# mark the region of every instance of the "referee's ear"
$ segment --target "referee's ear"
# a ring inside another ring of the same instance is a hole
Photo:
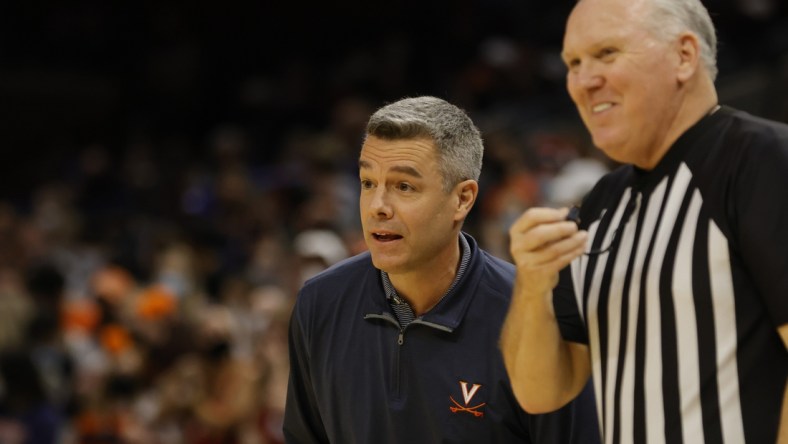
[[[676,66],[676,79],[679,84],[683,84],[689,81],[696,72],[701,64],[700,55],[700,43],[697,36],[693,33],[689,32],[685,32],[678,37],[676,47],[676,53],[678,56],[678,62]]]

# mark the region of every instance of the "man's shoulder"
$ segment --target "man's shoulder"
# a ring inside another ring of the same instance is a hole
[[[765,154],[788,150],[788,124],[754,115],[747,112],[730,108],[724,108],[722,117],[716,127],[706,133],[707,137],[715,138],[721,136],[723,141],[717,144],[717,148],[727,151],[741,151],[743,155],[756,154],[763,150]]]
[[[494,255],[480,247],[475,238],[468,233],[462,231],[461,235],[466,239],[471,251],[471,257],[469,269],[466,273],[471,281],[484,280],[490,280],[502,284],[511,284],[515,275],[515,266],[510,262]]]
[[[735,124],[735,127],[746,133],[759,133],[764,137],[780,137],[785,138],[788,134],[788,123],[778,121],[769,119],[751,114],[745,111],[738,110],[731,108],[729,114],[730,121]]]
[[[515,266],[510,262],[494,255],[480,248],[479,252],[487,275],[496,280],[500,280],[509,281],[513,280],[516,272]]]
[[[481,259],[481,273],[476,274],[476,289],[485,296],[477,300],[485,302],[482,302],[487,309],[493,309],[494,306],[507,307],[511,297],[516,271],[515,266],[510,262],[495,256],[485,250],[479,249],[478,253]],[[492,300],[499,300],[502,305],[498,304],[492,304]]]
[[[783,170],[788,164],[788,124],[756,116],[744,111],[724,107],[719,112],[720,116],[702,135],[696,142],[693,150],[686,160],[689,167],[697,176],[701,176],[708,185],[741,177],[743,172],[750,171],[753,177],[771,174],[777,180],[784,176]],[[710,185],[706,191],[713,189]]]
[[[378,272],[372,264],[369,252],[364,252],[339,262],[306,280],[299,292],[299,301],[315,298],[321,300],[329,299],[334,295],[345,293],[348,288],[356,288],[360,289],[370,276],[374,276]]]

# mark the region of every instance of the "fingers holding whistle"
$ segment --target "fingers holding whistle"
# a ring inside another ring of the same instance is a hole
[[[541,271],[548,273],[556,273],[584,252],[587,239],[587,232],[579,229],[578,209],[574,207],[557,209],[549,208],[532,208],[523,213],[510,229],[510,251],[517,267],[528,270]]]
[[[581,222],[581,220],[579,216],[580,210],[581,209],[577,206],[571,206],[573,207],[569,208],[567,214],[565,218],[566,221],[570,221],[575,222],[575,224],[579,226]]]

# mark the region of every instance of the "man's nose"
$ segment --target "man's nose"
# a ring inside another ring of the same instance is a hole
[[[576,74],[577,82],[578,86],[584,89],[595,89],[601,87],[604,83],[604,77],[602,74],[599,64],[593,61],[590,61],[583,64],[578,70]]]
[[[393,211],[387,190],[383,187],[379,187],[375,189],[370,201],[368,210],[373,217],[389,218],[393,215]]]

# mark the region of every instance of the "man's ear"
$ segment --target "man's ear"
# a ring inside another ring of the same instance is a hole
[[[677,81],[682,85],[692,78],[698,69],[701,62],[701,52],[700,43],[697,36],[693,33],[689,32],[685,32],[678,37],[677,44],[677,53],[679,58],[679,62],[677,68]]]
[[[477,198],[479,189],[478,184],[475,180],[469,179],[458,184],[455,189],[457,206],[456,217],[457,220],[463,220],[471,210]]]

